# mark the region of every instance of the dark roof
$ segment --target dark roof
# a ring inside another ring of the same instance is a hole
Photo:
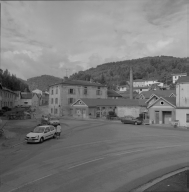
[[[166,101],[167,99],[167,101],[175,106],[176,106],[176,97],[163,97]]]
[[[142,87],[133,87],[133,89],[149,89],[149,86],[144,86]]]
[[[144,95],[146,99],[148,99],[154,94],[158,96],[158,97],[162,97],[160,96],[165,97],[169,97],[172,93],[175,94],[176,94],[176,90],[151,90],[149,91],[145,91],[140,93],[140,95],[143,94]]]
[[[177,83],[182,83],[189,82],[189,76],[183,76],[179,78],[176,82]]]
[[[146,106],[145,100],[129,99],[90,99],[82,98],[84,99],[80,99],[89,107],[104,106]]]
[[[118,94],[116,91],[112,90],[108,90],[107,93],[108,97],[122,97],[122,95]]]
[[[103,84],[88,81],[80,80],[66,80],[66,81],[59,83],[55,83],[57,84],[50,85],[50,88],[52,86],[61,84],[66,85],[73,85],[88,86],[102,87],[106,87],[106,85],[101,85]]]
[[[7,91],[11,93],[16,94],[15,92],[5,87],[2,87],[2,90]]]
[[[123,98],[130,98],[130,91],[129,90],[127,91],[117,91],[119,95],[120,94]],[[138,94],[136,91],[133,91],[133,96],[135,99]]]
[[[21,99],[32,99],[32,93],[21,93]]]

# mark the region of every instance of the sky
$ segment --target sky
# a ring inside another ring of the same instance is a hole
[[[134,59],[150,56],[158,56],[165,55],[177,57],[189,57],[189,7],[186,0],[148,0],[102,1],[98,1],[7,1],[1,2],[1,67],[3,70],[8,69],[11,74],[15,74],[16,76],[25,80],[29,78],[47,74],[62,78],[67,74],[68,76],[76,72],[88,69],[104,63]]]

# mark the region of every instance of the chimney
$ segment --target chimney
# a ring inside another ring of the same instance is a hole
[[[133,99],[133,69],[131,64],[130,67],[130,99]]]

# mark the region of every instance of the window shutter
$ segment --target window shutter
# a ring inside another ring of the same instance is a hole
[[[70,89],[68,89],[68,95],[70,93]]]
[[[75,94],[75,89],[73,89],[73,94]]]

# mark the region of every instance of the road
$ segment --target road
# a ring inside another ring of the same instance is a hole
[[[189,131],[185,130],[176,130],[172,128],[154,127],[146,125],[139,126],[122,124],[117,122],[62,120],[62,123],[70,125],[67,127],[63,127],[63,134],[59,140],[53,139],[46,141],[42,144],[23,144],[12,149],[6,150],[0,154],[5,158],[1,162],[1,181],[0,192],[93,192],[125,192],[130,191],[151,180],[168,172],[189,165]]]

